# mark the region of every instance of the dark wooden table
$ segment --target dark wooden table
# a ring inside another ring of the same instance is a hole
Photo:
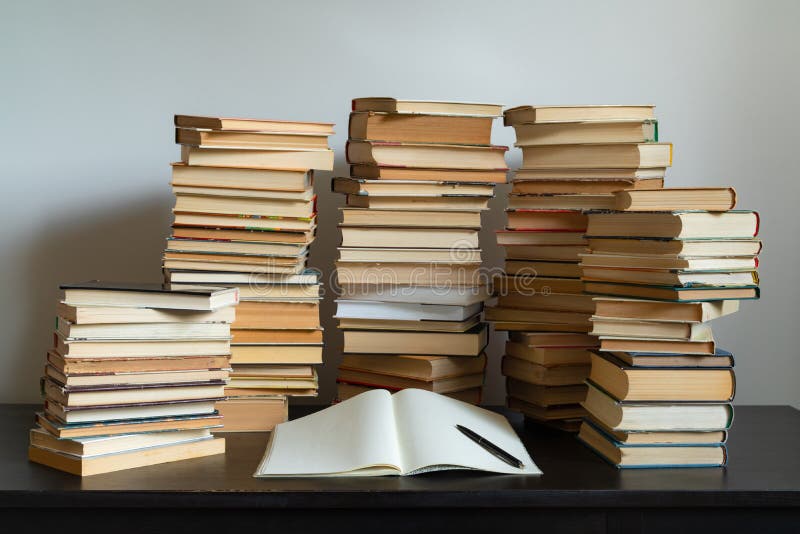
[[[279,532],[411,532],[418,531],[495,533],[500,532],[655,532],[800,532],[800,412],[789,407],[738,407],[729,442],[729,467],[722,469],[615,470],[579,443],[573,436],[531,425],[525,426],[517,414],[508,414],[544,475],[540,477],[505,476],[459,472],[434,473],[413,477],[317,479],[255,479],[251,476],[263,452],[266,436],[258,434],[230,434],[225,455],[147,467],[81,479],[26,461],[27,430],[32,425],[34,405],[0,405],[0,520],[4,528],[16,521],[38,531],[71,532],[163,532],[181,527],[188,532]],[[296,407],[292,416],[307,414],[313,407]]]

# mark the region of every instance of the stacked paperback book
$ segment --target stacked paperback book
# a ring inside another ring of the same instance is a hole
[[[217,454],[225,452],[225,440],[210,433],[222,426],[222,419],[214,405],[224,397],[224,387],[229,378],[230,334],[237,298],[236,289],[168,291],[159,286],[88,283],[61,286],[65,295],[58,308],[54,347],[48,351],[42,386],[46,400],[43,411],[36,414],[37,427],[30,431],[29,457],[33,461],[82,476]]]
[[[328,138],[333,132],[333,124],[187,116],[175,116],[176,142],[181,145],[182,161],[173,165],[172,187],[175,194],[174,223],[163,259],[166,280],[176,289],[215,286],[239,288],[241,299],[232,328],[232,375],[225,392],[227,399],[217,405],[225,420],[224,431],[268,431],[287,418],[287,396],[316,396],[319,385],[314,365],[322,363],[322,331],[319,318],[320,282],[318,273],[306,269],[307,257],[315,234],[316,200],[313,191],[313,170],[332,170],[334,152],[328,148]]]
[[[441,393],[472,403],[480,402],[486,362],[487,326],[482,320],[483,302],[490,297],[490,281],[481,270],[481,251],[478,238],[482,211],[486,211],[496,183],[505,183],[507,170],[504,158],[506,147],[490,145],[492,124],[502,111],[499,105],[398,100],[390,98],[361,98],[353,101],[347,149],[351,177],[334,179],[332,189],[346,196],[346,207],[342,209],[342,241],[336,268],[339,287],[336,314],[344,338],[343,359],[338,371],[338,400],[344,400],[372,388],[400,389],[418,388]]]
[[[577,431],[585,411],[580,404],[586,396],[585,380],[589,374],[591,350],[598,346],[597,339],[589,334],[594,304],[592,297],[584,293],[581,280],[580,255],[588,251],[584,235],[587,225],[586,210],[613,209],[614,192],[624,189],[645,190],[662,187],[665,170],[671,161],[671,145],[657,142],[657,126],[651,106],[520,106],[505,111],[504,123],[515,128],[516,145],[522,149],[523,165],[515,173],[508,201],[506,230],[498,232],[498,243],[505,248],[505,276],[497,287],[497,305],[487,309],[487,319],[493,321],[496,329],[510,331],[501,370],[507,378],[507,400],[509,407],[523,412],[529,419],[567,430]]]
[[[586,291],[597,295],[592,332],[600,337],[600,349],[593,353],[587,398],[584,405],[590,414],[580,429],[579,438],[613,464],[620,467],[717,466],[726,464],[725,440],[733,417],[732,401],[735,389],[733,354],[716,346],[708,321],[738,311],[740,300],[758,298],[759,215],[749,211],[733,211],[737,198],[732,188],[672,188],[652,191],[625,191],[615,194],[615,211],[589,213],[587,235],[591,252],[583,256],[581,265]]]

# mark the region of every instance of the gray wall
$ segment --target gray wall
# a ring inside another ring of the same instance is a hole
[[[719,343],[737,353],[738,403],[800,405],[800,365],[796,346],[799,299],[795,269],[798,264],[797,171],[800,42],[796,33],[800,4],[796,2],[446,2],[157,2],[53,1],[4,2],[0,24],[0,162],[4,201],[0,216],[0,340],[0,402],[37,402],[39,377],[53,326],[58,282],[85,279],[160,280],[159,258],[170,221],[169,162],[178,158],[171,122],[173,113],[335,121],[336,173],[347,172],[342,154],[351,97],[380,96],[497,102],[512,105],[535,103],[655,103],[664,139],[675,143],[674,168],[668,172],[669,185],[735,185],[743,207],[763,213],[762,300],[743,304],[741,312],[714,325]],[[318,183],[321,227],[310,263],[329,272],[335,255],[338,198],[328,192],[328,173]],[[331,399],[340,338],[331,320],[326,318],[327,364],[322,374],[322,400]],[[502,226],[505,186],[501,186],[482,236],[489,264],[498,265],[501,258],[491,233]],[[492,345],[487,402],[500,403],[499,338]],[[513,132],[497,123],[494,139],[497,144],[513,144]],[[510,167],[519,166],[520,152],[513,148],[508,157]],[[322,315],[330,317],[333,305],[327,300]]]

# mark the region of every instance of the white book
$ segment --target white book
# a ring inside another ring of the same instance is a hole
[[[510,474],[537,475],[541,473],[510,424],[504,416],[445,396],[417,389],[405,389],[393,395],[383,389],[369,391],[309,416],[278,425],[272,435],[264,456],[255,473],[254,477],[315,477],[348,476],[412,475],[432,471],[464,469]],[[467,427],[521,461],[523,468],[514,467],[502,461],[456,429],[457,424]],[[346,432],[337,431],[346,428]]]
[[[464,306],[417,303],[387,302],[336,299],[337,307],[336,317],[342,318],[400,320],[421,321],[425,320],[436,321],[462,321],[480,312],[483,304],[480,302]]]
[[[443,285],[443,287],[427,286],[356,284],[355,284],[342,285],[338,296],[340,300],[352,300],[390,302],[397,302],[465,306],[485,301],[492,297],[492,290],[489,285],[473,286]]]

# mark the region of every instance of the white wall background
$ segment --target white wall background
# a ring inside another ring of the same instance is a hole
[[[347,173],[342,153],[351,98],[361,95],[498,102],[508,105],[556,103],[656,103],[663,140],[675,142],[674,168],[668,173],[668,185],[735,185],[742,206],[763,212],[762,299],[714,325],[719,343],[737,353],[738,403],[800,405],[800,366],[796,342],[800,304],[796,268],[798,264],[798,124],[800,3],[792,1],[569,2],[403,1],[274,1],[123,1],[3,1],[0,31],[0,176],[3,197],[0,212],[0,402],[38,402],[38,382],[52,330],[58,283],[92,278],[159,281],[160,255],[172,216],[168,164],[179,156],[173,143],[172,114],[179,113],[329,121],[336,122],[337,173]],[[321,230],[310,261],[329,272],[335,253],[338,198],[328,192],[329,173],[318,181]],[[331,399],[340,339],[330,318],[326,320],[327,366],[322,373],[322,400]],[[500,188],[482,238],[491,265],[501,260],[491,232],[502,226],[505,186]],[[500,339],[492,343],[487,402],[501,403],[503,387],[499,373]],[[494,138],[497,144],[512,144],[513,132],[497,123]],[[509,166],[519,166],[520,152],[509,153]],[[323,316],[333,312],[330,300],[323,307]]]

